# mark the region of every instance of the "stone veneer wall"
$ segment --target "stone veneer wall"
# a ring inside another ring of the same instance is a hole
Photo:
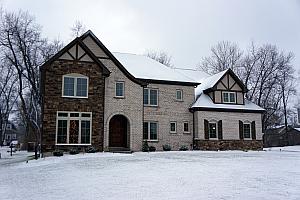
[[[193,114],[189,110],[190,105],[194,102],[194,87],[192,86],[166,85],[168,84],[149,84],[148,87],[158,89],[159,98],[158,99],[158,106],[154,107],[144,106],[144,121],[158,121],[158,141],[148,142],[148,146],[155,146],[157,150],[162,150],[162,145],[169,144],[172,148],[172,150],[178,150],[183,145],[184,145],[190,148],[193,142]],[[176,101],[176,89],[181,89],[183,92],[183,101]],[[177,122],[177,133],[170,133],[170,122],[175,121]],[[189,133],[183,133],[183,122],[189,122]]]
[[[44,95],[43,99],[44,101],[43,114],[42,147],[44,151],[51,151],[55,149],[56,129],[56,119],[57,111],[92,112],[92,145],[99,149],[101,152],[103,149],[103,133],[104,125],[103,127],[104,109],[104,89],[105,79],[102,74],[102,69],[97,64],[90,62],[77,62],[73,61],[59,60],[60,61],[55,61],[44,69]],[[62,98],[62,76],[70,73],[77,73],[89,77],[88,99],[70,98]],[[66,145],[64,146],[57,146],[57,148],[65,149],[72,147]]]
[[[109,77],[105,80],[106,82],[105,95],[104,134],[104,150],[108,150],[109,144],[109,123],[111,118],[115,115],[120,114],[126,117],[129,122],[129,136],[126,138],[129,138],[129,147],[131,151],[142,151],[143,123],[143,87],[140,85],[135,83],[127,78],[123,72],[109,59],[101,59],[101,62],[108,68],[111,73]],[[124,87],[125,94],[124,98],[115,98],[115,85],[116,81],[121,81],[125,82]]]
[[[195,149],[204,150],[262,150],[263,148],[263,144],[262,140],[195,140]]]

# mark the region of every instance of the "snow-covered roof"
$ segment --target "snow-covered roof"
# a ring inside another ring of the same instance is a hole
[[[148,57],[141,55],[126,53],[112,52],[113,56],[126,68],[126,70],[136,78],[143,79],[159,80],[184,82],[199,83],[192,78],[191,78],[180,72],[176,69],[168,67]]]
[[[220,72],[214,75],[210,76],[209,76],[203,80],[202,79],[201,85],[198,86],[195,91],[195,95],[197,96],[201,94],[202,92],[203,91],[214,86],[221,78],[229,69],[227,69],[225,70]]]
[[[264,110],[264,109],[251,102],[247,100],[245,100],[245,104],[244,105],[230,104],[215,104],[209,96],[203,93],[201,93],[194,104],[193,103],[192,108],[206,108],[223,109],[227,109],[246,110],[259,111],[263,112]]]
[[[212,75],[210,75],[205,72],[199,70],[186,68],[175,68],[176,71],[183,74],[184,75],[191,78],[194,82],[201,83],[207,78]]]

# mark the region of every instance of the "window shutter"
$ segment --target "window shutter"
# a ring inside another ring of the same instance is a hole
[[[241,121],[239,121],[239,134],[241,141],[244,137],[243,128],[243,122]]]
[[[252,139],[255,140],[256,140],[256,127],[255,122],[254,120],[251,124],[251,131]]]
[[[219,120],[218,123],[218,139],[221,140],[223,139],[222,128],[222,120]]]
[[[208,125],[208,120],[204,120],[204,133],[205,139],[209,139]]]

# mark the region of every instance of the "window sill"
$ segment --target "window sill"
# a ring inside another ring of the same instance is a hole
[[[155,143],[160,142],[157,140],[143,140],[145,141]]]
[[[115,99],[125,99],[125,96],[114,96]]]
[[[176,135],[178,133],[176,132],[168,132],[172,135]]]
[[[183,98],[182,100],[175,99],[177,100],[174,101],[179,102],[184,102]]]
[[[191,132],[183,132],[183,134],[191,134]]]
[[[88,95],[87,97],[73,96],[61,96],[64,98],[69,98],[82,99],[88,99]]]
[[[252,138],[245,138],[242,140],[252,140]]]
[[[157,105],[145,105],[144,103],[144,107],[154,107],[154,108],[159,106]]]
[[[214,140],[215,141],[219,139],[217,138],[210,138],[207,140]]]

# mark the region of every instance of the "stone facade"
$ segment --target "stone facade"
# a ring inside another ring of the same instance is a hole
[[[56,125],[57,111],[92,112],[92,136],[91,140],[93,145],[101,151],[103,150],[103,135],[104,127],[103,123],[104,117],[104,97],[105,79],[102,73],[102,69],[96,64],[92,62],[84,62],[61,60],[57,60],[46,66],[44,66],[43,77],[44,86],[43,107],[43,124],[42,147],[44,151],[51,151],[57,148],[65,149],[72,147],[68,145],[56,146]],[[62,83],[63,75],[71,73],[81,74],[89,78],[88,98],[70,98],[62,97]]]
[[[193,116],[188,109],[194,101],[194,87],[192,86],[168,85],[166,84],[150,84],[146,87],[158,89],[158,107],[146,106],[144,108],[144,121],[154,121],[158,122],[158,141],[148,142],[149,146],[155,146],[157,150],[162,150],[163,145],[167,144],[171,146],[172,150],[178,150],[183,145],[184,145],[190,148],[192,144],[193,138]],[[170,133],[170,122],[177,122],[177,133]],[[183,94],[183,100],[181,101],[176,100],[176,90],[178,89],[182,90]],[[183,123],[188,121],[189,125],[189,133],[184,133],[183,128]]]
[[[128,140],[129,138],[129,147],[131,151],[141,151],[142,147],[143,125],[143,87],[135,83],[127,78],[113,62],[109,59],[101,59],[102,63],[108,68],[111,73],[107,79],[106,77],[105,100],[105,104],[104,111],[105,109],[104,120],[104,149],[108,151],[109,145],[109,125],[110,119],[114,116],[119,114],[125,116],[129,123]],[[115,97],[115,85],[116,81],[120,81],[124,82],[124,98]]]
[[[203,150],[262,150],[263,146],[263,144],[262,140],[195,140],[195,145],[196,149]]]

